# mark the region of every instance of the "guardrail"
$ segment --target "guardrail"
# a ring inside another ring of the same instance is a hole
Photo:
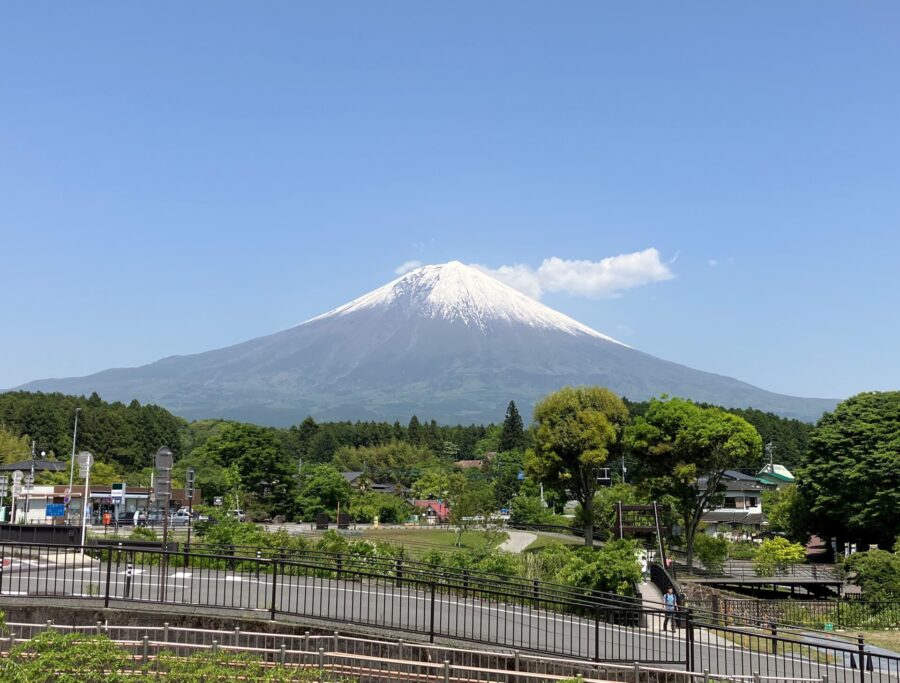
[[[237,629],[232,631],[178,628],[169,626],[120,626],[99,623],[95,625],[65,626],[51,624],[7,623],[10,635],[0,640],[0,655],[8,655],[11,649],[49,630],[88,635],[104,635],[130,653],[134,673],[165,673],[159,655],[166,653],[186,659],[200,652],[217,651],[226,662],[231,654],[249,655],[269,665],[316,672],[319,681],[362,679],[369,681],[424,680],[447,681],[495,681],[499,683],[522,683],[526,681],[553,681],[579,678],[587,683],[654,681],[668,683],[696,683],[709,680],[710,672],[690,672],[636,664],[595,663],[537,656],[517,651],[471,650],[410,642],[354,637],[336,632],[327,635],[262,633]],[[752,675],[717,676],[715,680],[739,683],[777,680],[773,677]],[[778,677],[781,683],[823,683],[824,678]]]
[[[757,671],[762,676],[816,678],[827,675],[830,681],[860,683],[859,670],[869,676],[864,682],[899,681],[900,657],[858,646],[826,641],[820,635],[788,633],[717,623],[714,616],[681,611],[678,631],[663,631],[665,610],[589,596],[553,592],[549,587],[532,593],[516,583],[487,582],[453,572],[444,575],[392,570],[375,558],[345,556],[340,565],[329,559],[307,560],[89,547],[83,555],[67,546],[0,545],[0,594],[5,596],[67,598],[116,607],[133,603],[250,612],[273,619],[348,623],[427,638],[431,642],[441,638],[597,662],[633,662],[676,665],[693,672],[708,669],[716,675],[748,676]]]

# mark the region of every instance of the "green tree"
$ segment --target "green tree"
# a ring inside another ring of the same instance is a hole
[[[541,481],[565,486],[584,509],[584,527],[585,545],[593,545],[593,501],[601,471],[611,453],[617,448],[628,417],[627,409],[621,399],[608,389],[596,387],[566,387],[542,399],[535,408],[535,449],[526,456],[526,469],[530,475]]]
[[[879,549],[865,552],[854,553],[844,560],[844,569],[849,572],[850,581],[861,588],[865,597],[869,600],[876,601],[889,601],[896,600],[900,594],[900,554]]]
[[[651,478],[647,483],[655,496],[671,496],[684,528],[688,564],[692,562],[696,533],[703,513],[720,504],[723,498],[721,480],[725,470],[741,466],[755,466],[762,454],[762,441],[756,429],[742,418],[718,408],[704,408],[688,400],[675,398],[666,400],[653,400],[645,414],[636,418],[627,431],[626,442]]]
[[[365,446],[342,446],[335,453],[332,464],[341,471],[363,471],[376,483],[399,483],[408,486],[419,476],[423,469],[437,466],[438,460],[431,450],[423,446],[417,446],[403,442],[393,441],[383,445]]]
[[[521,450],[524,449],[526,441],[522,418],[521,417],[514,401],[510,401],[502,427],[497,449],[502,452]]]
[[[456,546],[460,546],[463,533],[471,528],[479,526],[487,527],[489,518],[494,510],[494,496],[492,488],[486,481],[475,479],[469,479],[464,476],[458,475],[451,478],[447,499],[449,506],[450,523],[457,528]]]
[[[776,537],[762,542],[756,552],[753,561],[755,574],[762,577],[771,577],[777,573],[786,571],[791,565],[803,562],[806,554],[805,547],[799,544],[793,543],[782,537]]]
[[[30,458],[30,441],[26,435],[18,436],[0,424],[0,461],[3,464],[9,464]]]
[[[729,544],[725,538],[702,533],[695,538],[695,552],[698,558],[705,568],[714,573],[721,573],[728,555]]]
[[[809,508],[811,530],[826,538],[835,537],[846,540],[889,546],[900,533],[900,391],[861,393],[839,404],[834,412],[822,416],[810,440],[810,447],[798,472],[799,489]]]
[[[422,445],[424,442],[424,434],[419,420],[416,415],[413,415],[410,420],[407,427],[407,441],[412,444],[417,445]]]
[[[517,494],[521,484],[519,477],[524,467],[524,455],[520,452],[502,452],[493,457],[487,464],[488,475],[493,484],[497,509],[508,506],[512,498]]]
[[[460,472],[454,472],[444,467],[432,467],[423,471],[419,477],[412,485],[412,490],[415,497],[419,499],[431,499],[435,500],[447,498],[452,484],[456,484],[457,480],[465,480]]]
[[[380,523],[389,524],[401,523],[407,520],[413,512],[411,506],[398,496],[377,492],[352,493],[348,508],[348,512],[354,521],[366,523],[371,523],[377,518]]]
[[[346,508],[350,501],[352,490],[349,484],[340,471],[330,465],[312,465],[304,468],[301,478],[300,493],[297,500],[301,515],[307,521],[311,520],[320,512],[327,512],[334,515],[339,504]]]
[[[806,544],[810,535],[808,530],[809,526],[808,513],[806,503],[800,494],[797,485],[791,484],[775,490],[764,491],[762,495],[762,508],[768,522],[769,528],[773,532],[785,534],[787,538],[793,541]]]

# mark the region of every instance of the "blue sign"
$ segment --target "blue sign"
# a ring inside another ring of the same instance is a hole
[[[65,504],[47,504],[46,507],[45,517],[65,517]]]

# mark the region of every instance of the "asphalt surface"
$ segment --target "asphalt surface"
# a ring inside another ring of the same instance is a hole
[[[43,596],[98,599],[106,595],[108,581],[111,606],[127,601],[272,613],[273,604],[278,617],[311,618],[448,638],[587,659],[596,658],[607,661],[677,663],[685,661],[687,647],[685,631],[661,631],[662,611],[646,611],[640,624],[597,623],[593,616],[563,613],[547,603],[542,610],[524,603],[512,605],[508,595],[501,600],[474,585],[468,595],[442,593],[423,581],[394,579],[375,575],[352,581],[329,577],[279,575],[201,567],[165,569],[148,564],[131,570],[124,561],[109,565],[72,553],[53,561],[35,556],[5,562],[0,580],[0,595],[15,597]],[[739,643],[740,635],[697,627],[694,633],[694,669],[719,674],[754,674],[773,677],[803,676],[813,679],[855,683],[861,680],[845,655],[835,651],[811,655],[801,644],[783,643],[777,656],[766,652],[751,637]],[[875,683],[900,681],[897,661],[876,658],[865,680]]]

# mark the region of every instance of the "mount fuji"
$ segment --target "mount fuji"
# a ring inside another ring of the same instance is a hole
[[[810,421],[836,406],[836,400],[800,398],[772,393],[731,378],[695,370],[640,352],[540,303],[471,266],[454,262],[418,268],[355,300],[287,330],[217,350],[166,358],[142,367],[106,370],[86,377],[40,380],[18,387],[22,390],[87,394],[95,391],[107,400],[153,402],[189,419],[221,417],[274,425],[293,425],[309,414],[318,419],[406,420],[413,414],[447,423],[499,421],[509,400],[515,400],[526,416],[537,399],[567,384],[602,384],[630,399],[641,400],[664,393],[729,407],[752,407]]]

